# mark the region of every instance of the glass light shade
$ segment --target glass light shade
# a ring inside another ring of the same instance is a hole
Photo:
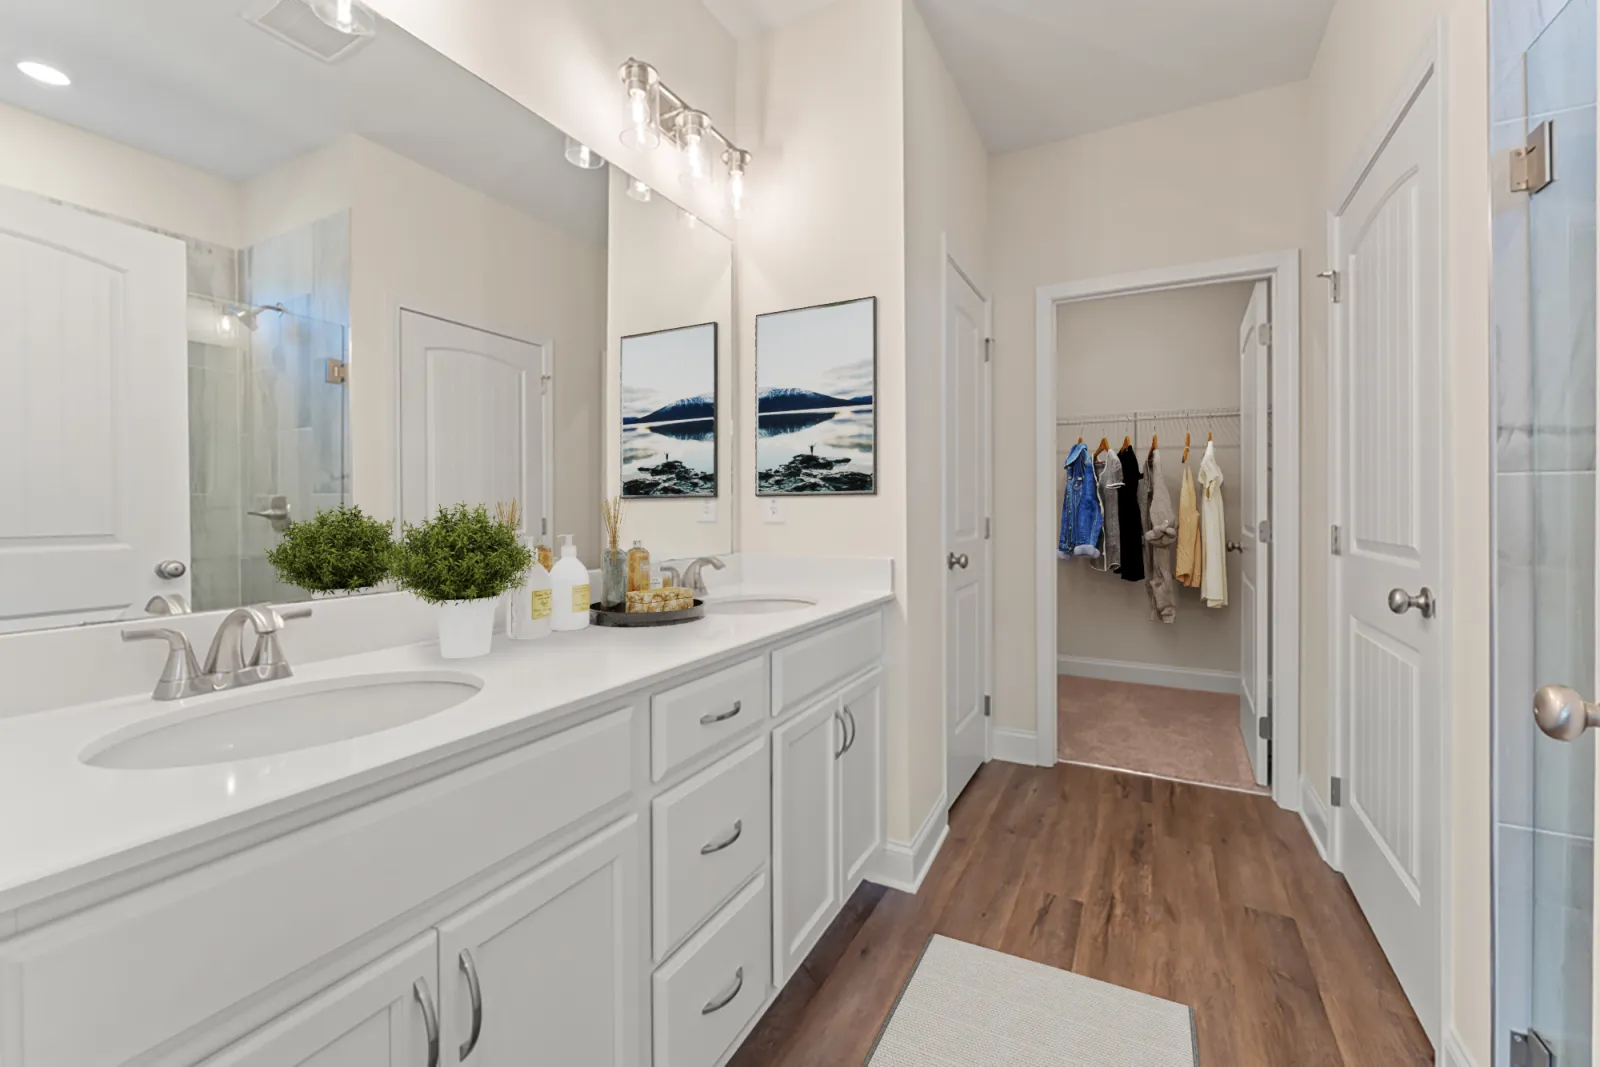
[[[640,202],[650,202],[653,197],[653,191],[647,184],[636,178],[629,178],[627,183],[626,192],[629,197]]]
[[[683,156],[682,181],[692,186],[701,187],[709,184],[712,178],[707,129],[709,124],[704,113],[686,109],[679,117],[677,126],[678,140]]]
[[[620,135],[621,142],[628,147],[644,150],[655,149],[661,143],[661,135],[657,122],[658,94],[654,86],[647,81],[634,80],[628,83],[624,99],[624,117],[625,125]]]
[[[568,135],[565,141],[565,156],[566,160],[581,169],[589,170],[598,169],[606,165],[606,160],[588,146]]]
[[[320,20],[337,31],[353,36],[371,36],[375,31],[375,20],[369,11],[356,0],[303,0]]]
[[[732,213],[738,219],[742,214],[746,189],[746,170],[751,158],[750,153],[742,150],[731,148],[723,153],[723,159],[728,165],[728,194]]]

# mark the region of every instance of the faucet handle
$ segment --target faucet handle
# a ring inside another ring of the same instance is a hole
[[[163,627],[146,629],[121,631],[121,639],[125,642],[153,640],[165,641],[168,646],[168,656],[152,696],[158,700],[177,699],[196,691],[201,672],[188,637],[179,630]]]
[[[265,679],[275,679],[292,676],[292,672],[278,642],[277,633],[284,629],[283,623],[287,620],[309,618],[314,611],[309,605],[280,612],[263,604],[263,610],[270,621],[277,624],[273,629],[258,632],[255,644],[247,666],[259,670]]]

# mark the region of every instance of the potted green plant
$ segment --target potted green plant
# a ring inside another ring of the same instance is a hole
[[[438,619],[440,651],[445,658],[468,658],[486,654],[490,648],[498,599],[509,590],[521,586],[533,554],[519,540],[515,528],[491,517],[482,505],[472,508],[460,503],[453,508],[441,508],[434,517],[418,525],[406,524],[393,556],[393,573],[401,587],[427,603],[439,605]]]
[[[359,507],[342,505],[329,510],[322,510],[309,520],[290,523],[281,541],[266,554],[280,581],[320,596],[372,589],[389,578],[393,548],[391,524],[366,516]]]

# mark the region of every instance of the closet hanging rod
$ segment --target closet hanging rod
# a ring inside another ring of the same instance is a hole
[[[1242,414],[1239,408],[1141,411],[1061,417],[1055,419],[1058,426],[1132,422],[1140,423],[1193,421],[1198,422],[1206,420],[1237,419]]]

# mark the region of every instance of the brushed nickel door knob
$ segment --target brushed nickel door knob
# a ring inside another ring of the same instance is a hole
[[[1537,690],[1533,703],[1533,715],[1540,729],[1551,738],[1569,742],[1580,738],[1588,728],[1600,725],[1600,708],[1584,699],[1578,692],[1566,686],[1546,685]]]

